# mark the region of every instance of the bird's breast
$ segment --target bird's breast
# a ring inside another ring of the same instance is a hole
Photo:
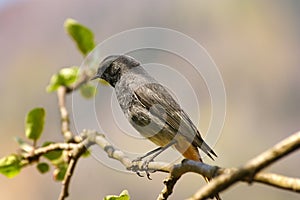
[[[127,118],[129,115],[129,109],[132,105],[138,101],[137,97],[135,95],[134,90],[135,92],[138,88],[143,86],[144,84],[148,84],[152,82],[156,82],[146,71],[140,70],[138,71],[134,71],[123,74],[118,82],[116,83],[115,87],[115,91],[117,99],[122,110],[126,116]]]

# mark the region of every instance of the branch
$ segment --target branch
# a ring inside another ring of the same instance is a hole
[[[58,102],[61,118],[61,131],[63,135],[66,142],[70,142],[74,140],[74,135],[70,130],[70,121],[68,112],[66,106],[66,95],[78,89],[84,84],[88,82],[93,72],[90,70],[91,71],[85,70],[87,71],[83,71],[80,75],[78,79],[73,85],[69,86],[60,86],[57,91]]]
[[[75,169],[75,167],[81,155],[86,151],[89,146],[93,144],[93,141],[92,143],[89,137],[82,142],[77,145],[76,146],[72,151],[70,156],[71,158],[65,175],[64,179],[62,183],[62,187],[60,195],[58,199],[60,200],[64,200],[65,198],[69,196],[69,187],[72,176]]]
[[[61,131],[64,137],[66,143],[74,142],[78,142],[82,140],[80,139],[74,138],[74,134],[70,131],[70,121],[68,112],[66,106],[66,95],[78,89],[90,79],[90,76],[87,71],[84,71],[79,77],[79,78],[73,85],[69,87],[65,86],[60,86],[58,89],[57,94],[58,98],[58,102],[61,118]],[[64,179],[62,183],[62,189],[59,198],[59,200],[63,200],[67,197],[69,196],[69,188],[70,182],[78,160],[80,157],[92,143],[89,137],[87,137],[87,139],[80,143],[72,149],[68,166]]]
[[[67,89],[66,91],[68,94],[80,88],[81,86],[89,81],[91,77],[94,73],[91,68],[90,70],[86,70],[82,72],[79,76],[78,80],[72,85],[68,87],[66,87]]]
[[[158,200],[165,200],[172,194],[174,186],[181,177],[184,174],[188,172],[192,172],[200,174],[206,177],[212,178],[213,177],[218,173],[219,169],[219,167],[215,166],[211,166],[201,162],[198,162],[184,159],[181,163],[182,164],[173,165],[173,166],[170,171],[169,170],[170,174],[163,182],[165,186],[159,195],[157,199]]]
[[[261,169],[261,165],[266,166],[265,162],[271,164],[270,159],[274,162],[280,158],[276,158],[276,156],[281,157],[299,148],[299,142],[300,132],[299,132],[285,140],[249,162],[243,167],[238,169],[234,168],[222,168],[191,160],[184,160],[178,164],[173,164],[162,162],[150,162],[148,167],[150,171],[158,171],[168,173],[170,174],[164,181],[165,186],[159,195],[158,200],[166,199],[171,195],[174,187],[177,182],[185,173],[192,172],[202,175],[209,178],[214,178],[211,182],[203,188],[209,187],[213,184],[219,184],[224,188],[223,184],[229,184],[226,182],[219,182],[220,177],[225,177],[234,178],[241,173],[244,175],[235,181],[253,182],[257,182],[283,189],[300,193],[300,179],[292,178],[270,173],[265,173],[263,172],[257,173],[257,168]],[[81,134],[82,141],[78,143],[59,143],[51,144],[45,147],[40,147],[29,153],[24,153],[23,160],[27,164],[37,161],[41,155],[56,150],[66,150],[70,152],[70,160],[66,174],[63,183],[62,190],[59,199],[62,200],[67,197],[71,178],[78,160],[84,151],[93,144],[97,144],[106,152],[109,157],[118,161],[127,169],[130,170],[134,169],[138,171],[144,171],[143,162],[141,161],[133,163],[123,152],[117,149],[108,142],[103,134],[100,134],[95,131],[88,131],[84,130]],[[211,193],[204,193],[208,196],[213,195],[215,191],[219,192],[219,186],[216,190],[210,190]],[[196,195],[191,199],[200,199]],[[245,169],[249,170],[250,167],[250,172],[244,172]]]
[[[247,179],[251,182],[255,179],[255,174],[262,169],[273,163],[283,157],[294,151],[300,147],[300,132],[298,132],[280,142],[276,145],[270,149],[264,152],[258,156],[251,160],[242,167],[235,171],[227,174],[223,174],[211,180],[211,182],[199,190],[191,199],[204,199],[208,198],[214,194],[224,190],[232,185],[238,181],[248,177],[251,179]],[[260,180],[263,181],[262,177]]]
[[[165,172],[170,174],[168,178],[166,178],[164,182],[165,186],[158,198],[159,199],[167,199],[172,192],[173,188],[177,181],[184,174],[188,172],[193,172],[205,176],[209,178],[213,178],[212,182],[222,176],[232,176],[232,174],[240,173],[241,169],[229,168],[220,168],[216,166],[207,165],[207,164],[190,160],[185,160],[179,164],[174,165],[162,162],[150,162],[148,166],[149,170]],[[250,182],[257,182],[283,189],[291,191],[300,192],[300,179],[291,178],[275,174],[265,173],[256,171],[255,173],[248,173],[240,178],[239,181]],[[260,167],[262,165],[266,166],[265,162],[271,163],[274,162],[283,156],[299,148],[299,138],[300,132],[299,132],[275,146],[266,152],[254,159],[252,159],[256,162],[250,161],[251,166],[259,160],[258,165],[253,165]],[[122,164],[128,169],[133,169],[140,171],[144,171],[142,166],[143,162],[142,161],[138,162],[133,166],[132,161],[121,151],[115,148],[105,139],[104,135],[96,135],[95,142],[107,153],[109,157],[119,161]],[[211,193],[207,196],[211,196],[215,193]],[[221,186],[224,183],[220,182]],[[209,183],[206,187],[212,184]]]
[[[283,189],[300,193],[300,179],[294,178],[292,178],[276,174],[268,173],[259,173],[255,175],[254,180],[257,182],[272,186],[282,189]]]
[[[22,154],[22,162],[23,166],[25,166],[34,162],[38,160],[40,156],[41,156],[49,152],[57,150],[71,150],[77,147],[78,144],[72,143],[56,143],[43,147],[41,147],[37,148],[31,152],[28,153],[28,152]]]
[[[94,140],[95,131],[84,131],[82,134],[83,141],[82,139],[81,142],[77,143],[56,143],[48,145],[49,146],[41,147],[37,148],[30,152],[23,152],[22,155],[22,165],[23,167],[39,160],[40,156],[41,156],[52,151],[59,150],[65,150],[69,152],[69,155],[70,159],[68,165],[68,166],[64,179],[62,183],[62,189],[59,198],[59,200],[64,200],[69,194],[69,187],[71,179],[72,176],[77,162],[81,156],[91,145],[95,144]]]
[[[61,118],[61,131],[63,135],[66,142],[70,142],[72,140],[73,136],[72,132],[70,130],[70,121],[68,112],[65,105],[66,104],[66,100],[67,88],[64,86],[60,86],[57,91],[57,94],[59,107]]]

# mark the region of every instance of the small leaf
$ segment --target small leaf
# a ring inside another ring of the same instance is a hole
[[[130,197],[127,190],[123,190],[121,194],[119,196],[113,195],[109,195],[104,198],[104,200],[130,200]]]
[[[50,82],[46,89],[48,93],[49,92],[52,92],[58,89],[58,88],[61,84],[62,81],[59,79],[59,75],[57,74],[55,74],[51,77]]]
[[[61,69],[58,73],[53,75],[50,80],[50,82],[46,89],[48,91],[46,92],[51,92],[55,91],[61,86],[69,86],[77,80],[77,76],[78,74],[79,68],[75,66],[67,68],[65,68]]]
[[[45,118],[45,110],[42,108],[37,108],[33,109],[27,114],[25,124],[25,129],[26,137],[35,141],[39,139],[43,130]]]
[[[76,42],[77,46],[83,55],[86,55],[95,47],[94,38],[93,32],[88,28],[82,25],[75,20],[73,19],[67,19],[64,24],[65,29],[68,34],[72,37],[72,39]]]
[[[80,87],[80,92],[82,96],[88,99],[94,97],[96,94],[96,87],[90,84],[85,84]]]
[[[55,150],[48,152],[42,155],[44,156],[44,157],[51,161],[56,160],[61,157],[63,151],[61,150]],[[42,146],[44,147],[49,145],[53,143],[54,142],[45,142]]]
[[[62,181],[64,179],[67,169],[67,164],[65,163],[61,164],[58,166],[59,167],[55,169],[53,173],[54,179],[57,181]]]
[[[50,168],[48,164],[43,162],[44,163],[38,163],[37,166],[38,171],[43,174],[49,171]]]
[[[22,166],[20,162],[21,162],[20,156],[13,154],[11,155],[10,155],[1,159],[0,160],[0,173],[1,173],[9,178],[13,178],[15,176],[20,173]]]
[[[90,156],[91,154],[92,153],[88,150],[86,150],[82,155],[83,158],[86,158]]]
[[[62,84],[68,86],[75,82],[77,78],[77,76],[79,69],[77,66],[73,66],[75,67],[65,68],[64,68],[59,71],[59,75],[62,80]]]
[[[18,143],[21,150],[25,152],[31,152],[34,148],[34,147],[28,144],[21,138],[16,136],[15,139],[17,143]]]

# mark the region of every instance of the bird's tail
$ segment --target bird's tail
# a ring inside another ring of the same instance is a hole
[[[215,194],[214,198],[217,200],[222,200],[218,193],[216,194]],[[211,179],[208,178],[204,176],[203,177],[207,183],[209,183]]]
[[[189,144],[188,142],[184,140],[180,140],[180,141],[176,143],[174,147],[186,158],[192,160],[200,162],[203,162],[201,157],[200,155],[197,147]],[[214,198],[217,200],[221,200],[219,194],[215,194]],[[208,183],[210,180],[210,179],[204,176],[203,176],[206,182]],[[187,143],[184,143],[185,142]]]

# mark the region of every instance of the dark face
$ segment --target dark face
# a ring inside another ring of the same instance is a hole
[[[120,80],[121,76],[132,68],[140,65],[141,64],[134,59],[128,56],[122,55],[112,55],[114,56],[109,56],[104,59],[100,64],[96,75],[93,79],[99,78],[103,79],[108,82],[111,86],[115,87],[116,83]]]

